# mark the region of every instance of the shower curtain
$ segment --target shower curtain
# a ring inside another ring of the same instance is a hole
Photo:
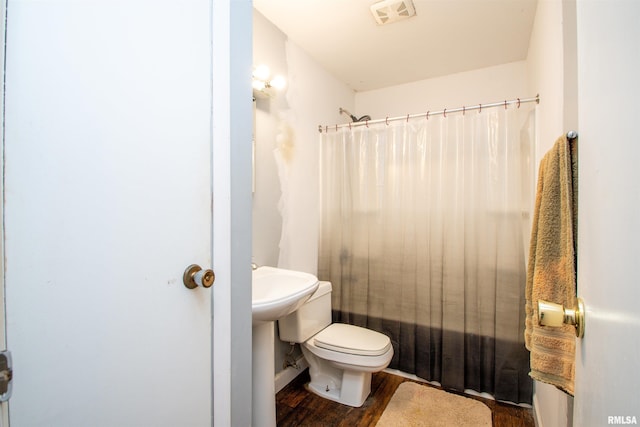
[[[535,109],[522,108],[496,108],[467,113],[331,130],[321,135],[321,229],[319,247],[319,279],[333,282],[333,321],[365,326],[391,337],[395,353],[390,367],[439,383],[446,389],[488,392],[497,399],[520,403],[531,403],[533,381],[528,377],[529,361],[523,338],[524,318],[525,261],[530,229],[530,214],[533,197],[532,150]]]

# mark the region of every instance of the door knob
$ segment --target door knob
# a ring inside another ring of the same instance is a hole
[[[214,272],[210,269],[203,270],[201,267],[195,264],[191,264],[193,265],[188,266],[183,275],[183,282],[186,287],[190,289],[193,289],[199,286],[201,287],[208,288],[212,286],[215,280],[215,276]]]
[[[538,300],[538,321],[540,325],[554,327],[558,327],[567,324],[574,325],[576,329],[576,336],[579,338],[583,338],[585,326],[584,312],[585,312],[583,300],[581,298],[577,298],[574,308],[566,308],[562,305],[542,300]]]

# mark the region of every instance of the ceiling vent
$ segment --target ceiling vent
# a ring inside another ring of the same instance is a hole
[[[374,4],[370,8],[372,13],[377,23],[380,25],[388,24],[414,16],[416,13],[412,0],[384,0]]]

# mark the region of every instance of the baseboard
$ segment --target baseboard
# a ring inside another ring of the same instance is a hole
[[[283,389],[287,385],[292,381],[308,367],[308,363],[304,357],[305,356],[300,355],[296,360],[297,368],[290,366],[283,370],[279,372],[275,376],[275,389],[276,393]]]
[[[440,383],[436,381],[430,381],[420,378],[413,374],[409,374],[399,370],[387,368],[384,372],[400,376],[439,387],[442,387]],[[469,389],[465,389],[463,394],[480,397],[491,400],[496,400],[495,397],[488,393],[482,392],[478,392],[474,390]],[[532,408],[532,405],[524,403],[516,403],[508,401],[501,401],[501,402],[510,404],[516,406],[527,408]],[[535,427],[541,427],[537,423]],[[535,400],[535,394],[534,397]]]
[[[543,427],[543,425],[539,417],[539,415],[537,409],[539,406],[537,393],[534,392],[533,397],[533,404],[532,406],[535,425],[537,427]]]
[[[406,373],[406,372],[395,369],[389,368],[387,368],[383,371],[394,375],[395,375],[421,382],[425,383],[439,387],[441,387],[441,383],[434,381],[429,381],[422,378],[415,376],[417,375]]]

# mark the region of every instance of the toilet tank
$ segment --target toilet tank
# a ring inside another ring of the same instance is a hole
[[[330,282],[320,281],[318,288],[306,302],[296,311],[282,318],[278,319],[279,337],[283,342],[300,343],[305,342],[311,337],[332,323],[331,302],[331,291],[332,287]]]

